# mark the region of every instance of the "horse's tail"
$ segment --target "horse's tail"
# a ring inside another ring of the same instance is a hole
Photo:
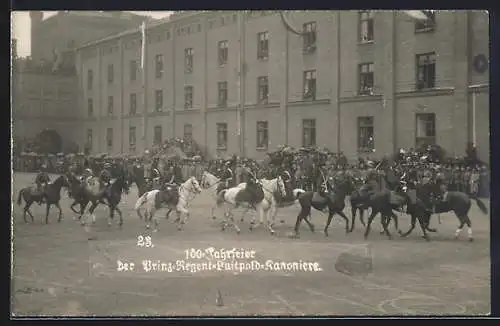
[[[298,200],[300,196],[301,195],[306,192],[305,190],[298,188],[297,189],[293,189],[292,191],[294,200]]]
[[[139,198],[136,202],[134,208],[137,212],[139,209],[139,208],[147,202],[147,195],[148,193],[146,192],[140,197]]]
[[[473,199],[475,201],[478,207],[483,214],[488,214],[488,210],[486,206],[479,198],[475,197],[474,197],[470,199]]]
[[[22,203],[22,196],[23,194],[25,189],[21,189],[18,194],[17,204],[20,206]]]
[[[224,189],[220,191],[217,196],[217,202],[216,200],[217,205],[223,204],[222,203],[225,201],[224,196],[225,198],[225,194],[227,190],[228,189]]]

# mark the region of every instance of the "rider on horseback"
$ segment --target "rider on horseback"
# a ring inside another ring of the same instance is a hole
[[[110,173],[111,167],[112,167],[110,163],[105,163],[103,169],[100,174],[99,176],[99,180],[101,185],[101,191],[104,187],[103,195],[108,195],[109,188],[111,179],[111,171]]]
[[[224,166],[221,179],[225,182],[226,188],[230,188],[232,186],[233,182],[233,172],[231,168],[230,169],[231,162],[229,161],[225,163]]]
[[[35,179],[35,182],[37,186],[37,189],[36,189],[39,194],[43,194],[43,193],[48,182],[50,182],[50,178],[47,172],[46,171],[46,165],[41,165],[40,170]],[[40,205],[45,202],[43,196],[42,196],[38,202]]]

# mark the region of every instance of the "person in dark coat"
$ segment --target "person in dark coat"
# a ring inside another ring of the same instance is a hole
[[[36,189],[39,194],[43,193],[48,182],[49,183],[50,182],[50,178],[46,170],[47,169],[46,165],[41,165],[40,170],[35,179],[35,184],[37,185],[37,189]],[[40,205],[46,201],[44,199],[42,195],[42,197],[38,203]]]

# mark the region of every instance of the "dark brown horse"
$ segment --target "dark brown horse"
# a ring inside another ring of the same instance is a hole
[[[42,192],[37,191],[37,189],[33,186],[27,187],[20,190],[18,196],[17,204],[21,205],[23,198],[25,202],[25,206],[23,212],[23,218],[26,223],[27,222],[26,215],[27,212],[31,218],[31,221],[34,222],[34,218],[29,209],[33,203],[33,202],[38,201],[45,199],[46,209],[45,224],[48,224],[48,217],[51,205],[55,205],[59,210],[58,222],[60,222],[62,218],[62,211],[59,202],[61,198],[60,192],[62,187],[69,187],[69,183],[65,175],[61,175],[53,182],[46,185]]]
[[[301,209],[297,217],[293,237],[299,237],[299,227],[302,220],[305,220],[312,232],[314,232],[314,226],[307,218],[311,213],[311,208],[315,208],[316,210],[323,211],[328,210],[328,218],[324,230],[325,236],[328,236],[328,228],[334,215],[337,214],[341,216],[345,221],[345,232],[349,233],[349,221],[347,217],[343,212],[345,205],[345,198],[348,191],[347,184],[344,182],[339,182],[332,188],[328,181],[322,186],[327,188],[325,194],[322,195],[317,192],[309,191],[304,192],[299,195],[298,199]]]

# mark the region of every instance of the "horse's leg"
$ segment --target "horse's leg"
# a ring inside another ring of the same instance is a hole
[[[307,208],[303,207],[301,207],[301,210],[297,216],[296,223],[295,222],[294,232],[292,235],[292,237],[294,237],[298,238],[299,236],[299,229],[301,221],[307,217],[308,213],[308,212]],[[310,210],[310,207],[309,208]]]
[[[51,203],[50,205],[50,203],[46,203],[46,211],[45,224],[48,224],[48,217],[50,210]]]
[[[307,217],[309,216],[310,218],[311,214],[311,206],[309,206],[307,210],[307,214],[302,217],[303,220],[307,223],[309,227],[311,232],[313,233],[315,232],[315,228],[311,221]]]
[[[413,213],[411,216],[411,225],[408,231],[400,234],[401,237],[406,237],[414,230],[416,223],[416,217]],[[420,219],[419,222],[420,224]]]
[[[172,210],[173,209],[169,208],[166,214],[165,218],[168,219],[169,218],[169,214],[170,214]]]
[[[328,228],[335,213],[331,210],[330,209],[329,214],[327,220],[327,222],[324,229],[324,233],[325,237],[328,237]]]
[[[473,235],[472,234],[472,230],[470,218],[469,219],[468,215],[465,215],[464,219],[466,224],[468,228],[468,238],[470,242],[474,241]]]
[[[182,211],[177,208],[176,207],[176,211],[177,217],[175,221],[177,221],[178,225],[177,227],[178,231],[181,231],[182,229],[182,225],[184,224],[184,220],[181,220],[181,216],[183,212],[184,211]]]
[[[458,217],[460,221],[460,225],[459,226],[455,232],[455,239],[459,239],[458,238],[462,230],[465,223],[465,218],[461,216],[456,216]]]
[[[23,218],[24,216],[24,221],[27,222],[26,217],[26,213],[28,213],[31,219],[31,222],[34,223],[34,217],[31,212],[29,208],[30,208],[33,203],[34,202],[30,200],[25,202],[27,203],[25,204]]]
[[[357,209],[355,205],[351,202],[351,228],[350,226],[349,232],[352,232],[354,229],[355,224],[356,212]]]
[[[342,210],[340,210],[336,213],[338,214],[344,219],[346,224],[345,231],[346,234],[349,233],[349,220]]]
[[[382,225],[384,229],[384,233],[386,234],[389,239],[392,239],[392,236],[389,231],[388,226],[389,226],[392,212],[392,210],[391,209],[391,213],[385,212],[387,213],[383,214],[381,212],[382,218]]]
[[[75,207],[78,203],[75,199],[74,202],[70,205],[70,209],[76,214],[80,214],[74,209],[74,205]]]
[[[366,224],[364,220],[364,210],[363,208],[359,208],[360,216],[360,222],[362,223],[363,227],[366,227]]]
[[[398,217],[391,209],[391,214],[392,218],[394,221],[395,227],[395,231],[399,234],[401,234],[401,230],[400,232],[398,222]]]
[[[150,224],[153,214],[154,216],[155,210],[155,209],[156,208],[147,206],[144,215],[144,217],[146,225],[146,229],[150,229],[151,226],[151,222]]]
[[[58,201],[57,203],[56,201],[55,205],[58,209],[59,211],[58,222],[62,222],[61,221],[63,217],[62,210]]]
[[[422,230],[423,234],[423,236],[422,236],[426,241],[430,241],[430,239],[426,231],[426,227],[425,223],[423,223],[421,214],[418,218],[419,224]]]
[[[271,212],[271,207],[267,207],[267,209],[264,209],[262,202],[258,204],[257,210],[261,216],[261,220],[263,220],[265,214],[266,222],[265,220],[266,226],[266,227],[272,235],[276,234],[273,228],[274,223],[271,221],[269,216]]]
[[[113,204],[112,206],[110,203],[109,210],[109,214],[107,224],[109,228],[111,226],[112,222],[111,222],[114,217],[114,212],[115,208]]]
[[[374,219],[378,212],[376,209],[372,208],[372,211],[368,219],[364,235],[364,237],[366,240],[369,234],[371,229],[371,225]]]
[[[231,224],[235,230],[237,234],[240,234],[241,231],[235,219],[233,214],[231,213],[229,217]],[[242,216],[241,221],[243,221],[243,217]]]
[[[120,210],[116,205],[115,210],[119,215],[120,220],[119,221],[119,227],[122,227],[123,223],[123,219],[121,210]]]

